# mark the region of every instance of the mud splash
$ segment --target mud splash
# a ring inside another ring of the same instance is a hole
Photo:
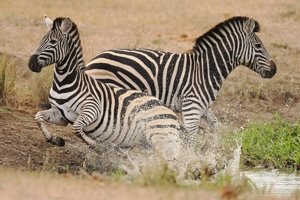
[[[219,143],[220,135],[216,134],[214,136],[210,135],[204,139],[197,153],[197,154],[190,152],[184,152],[189,158],[182,157],[182,163],[186,164],[181,165],[180,171],[185,172],[185,178],[190,179],[196,178],[188,175],[188,171],[195,171],[198,167],[198,171],[202,171],[204,167],[209,167],[212,173],[212,180],[216,177],[223,174],[230,175],[236,180],[242,179],[248,177],[253,184],[253,188],[265,193],[280,194],[290,194],[297,190],[300,190],[300,177],[295,174],[289,174],[281,173],[275,170],[271,171],[259,170],[261,171],[240,171],[240,165],[239,167],[242,144],[236,141],[236,148],[231,153],[231,154],[221,160],[220,149],[217,148]],[[130,177],[139,175],[146,171],[150,168],[155,169],[160,166],[164,162],[162,157],[155,152],[152,148],[146,148],[137,146],[137,147],[125,149],[119,149],[111,150],[102,155],[91,151],[87,154],[85,163],[88,168],[95,170],[106,171],[118,169],[121,169],[127,172]],[[199,180],[193,181],[188,184],[198,184]]]
[[[218,133],[204,132],[200,132],[198,140],[199,142],[194,152],[187,149],[182,149],[182,151],[177,162],[177,171],[180,178],[195,180],[201,180],[201,176],[205,175],[207,177],[212,178],[221,173],[229,173],[233,176],[239,173],[239,164],[241,149],[241,145],[237,144],[237,148],[228,154],[223,152],[221,147],[223,135]],[[96,153],[91,151],[87,154],[85,163],[88,169],[97,170],[100,172],[118,169],[124,170],[129,176],[134,176],[142,173],[150,168],[154,169],[165,163],[162,155],[158,155],[152,147],[137,146],[126,149],[120,148],[109,149],[107,152]]]

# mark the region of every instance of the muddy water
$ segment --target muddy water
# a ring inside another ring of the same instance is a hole
[[[257,188],[257,189],[262,190],[267,193],[282,194],[289,194],[297,190],[300,190],[300,176],[295,174],[291,174],[281,173],[275,170],[271,171],[259,170],[261,171],[246,171],[242,172],[245,176],[249,178],[254,183]]]
[[[295,174],[289,174],[281,173],[275,170],[271,171],[262,170],[258,171],[240,171],[240,167],[239,165],[240,161],[241,149],[242,145],[236,140],[236,148],[233,152],[233,160],[227,160],[226,165],[227,165],[226,169],[219,172],[221,174],[225,172],[237,177],[245,175],[252,181],[257,189],[265,193],[282,194],[290,194],[298,189],[300,192],[300,176]],[[112,154],[104,157],[109,158],[113,158],[114,161],[113,164],[124,170],[130,175],[136,175],[142,173],[146,169],[151,168],[156,169],[159,167],[159,163],[162,161],[160,157],[154,153],[153,149],[148,149],[136,147],[137,148],[126,149],[122,150],[122,154],[126,155],[127,159],[124,160],[117,156],[117,157]],[[199,160],[199,163],[211,164],[213,167],[217,162],[216,158],[219,152],[212,147],[204,156],[198,156],[194,159]],[[86,161],[91,161],[93,167],[104,165],[100,163],[94,163],[95,161],[103,161],[103,158],[99,158],[94,155],[90,156],[97,159],[88,159]],[[182,167],[181,171],[185,171],[187,169]],[[187,160],[183,159],[183,163]],[[219,143],[214,141],[217,145]]]
[[[232,162],[229,166],[229,171],[231,171],[232,175],[237,174],[236,172],[241,175],[244,175],[250,179],[254,184],[257,189],[266,193],[281,194],[290,194],[298,190],[300,191],[300,176],[299,174],[291,173],[293,174],[282,173],[277,170],[268,171],[266,170],[260,170],[242,171],[238,172],[240,160],[241,150],[241,145],[237,145],[237,147],[234,151],[234,158]]]

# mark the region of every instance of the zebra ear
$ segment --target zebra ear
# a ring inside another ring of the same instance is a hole
[[[254,20],[250,18],[244,23],[244,28],[245,32],[249,34],[254,32],[254,30],[256,26],[256,24]]]
[[[61,30],[63,34],[65,34],[69,32],[72,26],[72,20],[68,17],[64,19],[60,27]]]
[[[48,17],[46,16],[48,15],[44,15],[44,19],[47,27],[48,27],[49,30],[51,30],[53,25],[53,20],[52,20]]]

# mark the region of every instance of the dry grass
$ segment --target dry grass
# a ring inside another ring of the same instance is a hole
[[[245,104],[254,110],[258,104],[274,104],[278,101],[284,101],[285,93],[298,99],[300,74],[296,73],[300,62],[300,42],[296,39],[300,32],[299,22],[300,22],[299,5],[296,0],[272,0],[268,1],[258,0],[250,2],[222,1],[201,1],[191,0],[182,2],[178,0],[172,1],[156,1],[130,0],[125,2],[116,0],[110,1],[105,0],[99,1],[93,0],[86,2],[76,0],[52,3],[45,1],[1,1],[0,24],[1,28],[0,37],[0,51],[21,58],[25,63],[16,70],[22,74],[30,74],[29,70],[26,65],[28,59],[37,46],[42,36],[47,30],[43,20],[44,13],[53,18],[60,16],[70,16],[78,24],[84,49],[86,62],[103,50],[118,48],[126,48],[143,47],[175,52],[185,52],[193,46],[193,38],[197,37],[222,20],[235,15],[243,15],[250,16],[258,20],[263,28],[259,35],[278,65],[278,73],[272,80],[263,80],[258,75],[243,67],[235,70],[225,83],[214,109],[218,111],[226,106],[227,102],[233,101],[237,98],[241,104]],[[289,105],[289,109],[296,109]],[[293,105],[298,109],[299,105]],[[29,95],[26,93],[19,96]]]
[[[204,199],[215,199],[219,197],[218,193],[212,194],[208,194],[208,192],[202,190],[191,193],[187,191],[183,190],[166,189],[166,190],[148,187],[139,187],[129,184],[123,184],[112,182],[108,179],[100,175],[87,176],[84,173],[77,177],[66,174],[67,175],[59,175],[44,173],[29,173],[6,171],[1,170],[0,173],[1,199],[48,199],[46,200],[54,199],[70,199],[74,200],[78,199],[108,199],[112,200],[117,199],[140,199],[178,199],[199,199],[199,197],[208,197]]]
[[[108,199],[112,200],[117,199],[145,199],[150,200],[159,199],[174,200],[187,199],[191,200],[202,199],[211,200],[220,199],[224,200],[229,199],[241,199],[250,200],[259,199],[266,200],[270,199],[274,200],[285,199],[293,199],[295,198],[283,197],[277,197],[273,195],[262,195],[247,193],[241,195],[239,188],[229,185],[219,190],[207,190],[196,188],[172,188],[162,187],[162,188],[147,186],[142,187],[128,183],[113,182],[107,177],[98,174],[88,175],[84,172],[77,176],[76,177],[68,174],[61,175],[44,172],[40,173],[35,172],[33,173],[0,169],[0,183],[1,199],[21,199],[25,200],[38,199],[42,200],[61,199],[65,200],[70,199],[74,200],[91,199]]]
[[[16,70],[14,65],[4,56],[0,56],[0,105],[3,105],[8,106],[14,104],[13,97],[15,93],[16,74]]]
[[[41,73],[33,75],[33,82],[30,86],[30,89],[35,100],[34,102],[39,103],[47,103],[49,102],[48,98],[50,89],[51,89],[52,84],[53,80],[53,75],[54,71],[53,67],[47,67],[49,68],[45,68]]]

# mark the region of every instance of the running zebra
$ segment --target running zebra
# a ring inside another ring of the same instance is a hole
[[[183,124],[187,132],[191,135],[191,140],[199,130],[200,117],[206,117],[210,123],[215,123],[217,120],[210,109],[218,94],[224,81],[235,68],[240,65],[245,65],[250,69],[261,75],[262,78],[270,78],[274,76],[277,68],[261,41],[256,34],[261,28],[257,21],[247,17],[233,17],[219,24],[198,38],[193,48],[190,53],[180,54],[144,49],[135,49],[115,50],[105,51],[97,56],[87,64],[86,73],[99,80],[110,85],[125,88],[143,91],[162,100],[162,102],[176,112],[182,112],[183,120]]]
[[[65,126],[70,123],[75,134],[93,148],[97,148],[97,144],[101,143],[112,144],[124,147],[146,142],[154,147],[166,161],[173,161],[177,159],[181,146],[181,140],[179,137],[180,123],[176,115],[173,111],[166,107],[156,98],[139,91],[111,87],[106,84],[97,81],[84,72],[85,65],[83,58],[83,52],[76,24],[69,18],[58,18],[53,21],[49,18],[45,17],[46,24],[50,29],[42,39],[40,45],[30,58],[28,65],[31,71],[36,72],[40,72],[42,68],[55,63],[55,68],[53,84],[50,91],[49,100],[51,105],[51,109],[38,112],[35,117],[36,121],[47,141],[55,145],[62,146],[65,144],[64,140],[60,137],[52,135],[46,128],[45,123],[48,122],[59,125]]]

